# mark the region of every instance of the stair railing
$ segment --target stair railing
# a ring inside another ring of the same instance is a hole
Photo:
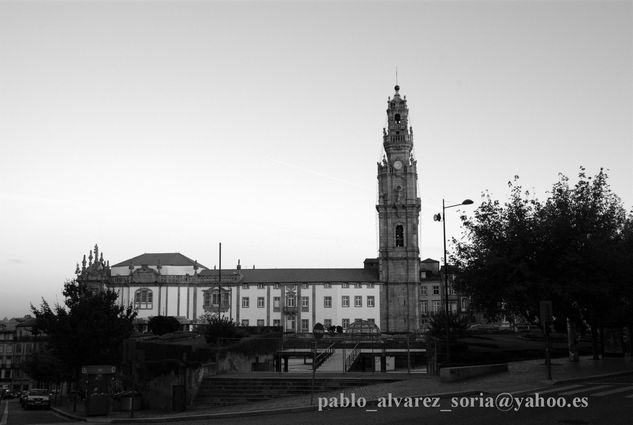
[[[332,343],[332,344],[322,351],[317,354],[314,361],[315,361],[315,369],[318,369],[334,352],[334,343]]]
[[[347,372],[351,367],[356,360],[360,353],[359,343],[356,343],[356,344],[353,349],[350,353],[346,358],[344,362],[344,371]]]

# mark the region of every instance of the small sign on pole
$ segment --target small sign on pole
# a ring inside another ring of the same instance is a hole
[[[551,323],[553,318],[552,305],[552,301],[548,300],[540,301],[539,305],[540,309],[540,322],[543,327],[547,326]]]
[[[321,340],[325,332],[324,326],[320,323],[316,323],[313,328],[313,335],[316,340]]]

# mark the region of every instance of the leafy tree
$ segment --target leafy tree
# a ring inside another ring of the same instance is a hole
[[[78,377],[80,366],[94,364],[110,364],[117,365],[121,363],[123,341],[133,333],[133,319],[137,316],[131,307],[123,307],[116,304],[117,294],[112,291],[100,291],[93,294],[75,281],[67,281],[64,286],[65,306],[57,304],[53,309],[44,299],[38,309],[31,304],[31,309],[36,319],[34,330],[46,333],[48,337],[48,347],[52,355],[61,362],[60,371],[66,376]]]
[[[517,176],[509,185],[511,189],[510,199],[503,204],[486,195],[472,218],[463,219],[466,241],[457,243],[453,258],[460,271],[456,280],[457,289],[470,294],[474,305],[491,318],[497,318],[501,315],[520,315],[533,323],[538,316],[540,300],[552,300],[558,328],[563,329],[568,319],[574,328],[581,323],[590,323],[595,341],[600,323],[623,318],[631,309],[631,227],[631,214],[627,215],[618,196],[611,191],[606,172],[602,170],[594,177],[587,176],[581,166],[577,183],[571,187],[567,177],[561,174],[545,202],[541,203],[520,187]]]
[[[464,216],[463,220],[467,241],[458,243],[453,259],[459,271],[455,281],[456,288],[470,295],[472,303],[490,319],[497,319],[502,315],[516,314],[532,319],[538,308],[539,290],[541,281],[537,264],[538,238],[537,225],[542,206],[537,200],[528,198],[529,194],[524,194],[516,176],[514,181],[509,183],[511,191],[510,200],[502,206],[499,201],[491,199],[490,194],[485,194],[483,203],[475,210],[473,219]]]
[[[32,379],[38,383],[38,387],[49,387],[45,384],[55,383],[57,384],[71,378],[72,377],[64,374],[64,367],[60,360],[48,351],[35,353],[21,364],[22,371],[28,375]]]
[[[154,316],[149,320],[148,327],[151,332],[156,335],[161,335],[177,331],[181,328],[180,321],[179,323],[178,319],[172,316]]]

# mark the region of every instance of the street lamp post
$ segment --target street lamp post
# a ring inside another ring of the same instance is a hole
[[[446,362],[450,363],[450,320],[449,315],[448,270],[446,240],[445,211],[446,209],[463,205],[468,205],[473,204],[473,200],[467,199],[458,204],[445,206],[445,201],[443,198],[442,205],[442,214],[440,218],[438,213],[435,215],[434,220],[443,222],[443,233],[444,267],[444,289],[445,305],[446,327]]]

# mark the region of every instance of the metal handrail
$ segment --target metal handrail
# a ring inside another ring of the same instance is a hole
[[[346,358],[344,362],[344,370],[346,373],[353,364],[359,355],[360,354],[359,343],[356,343],[356,344],[353,349],[350,353]]]
[[[334,343],[333,343],[324,350],[317,354],[314,361],[315,361],[315,369],[317,369],[333,354],[334,350]]]

